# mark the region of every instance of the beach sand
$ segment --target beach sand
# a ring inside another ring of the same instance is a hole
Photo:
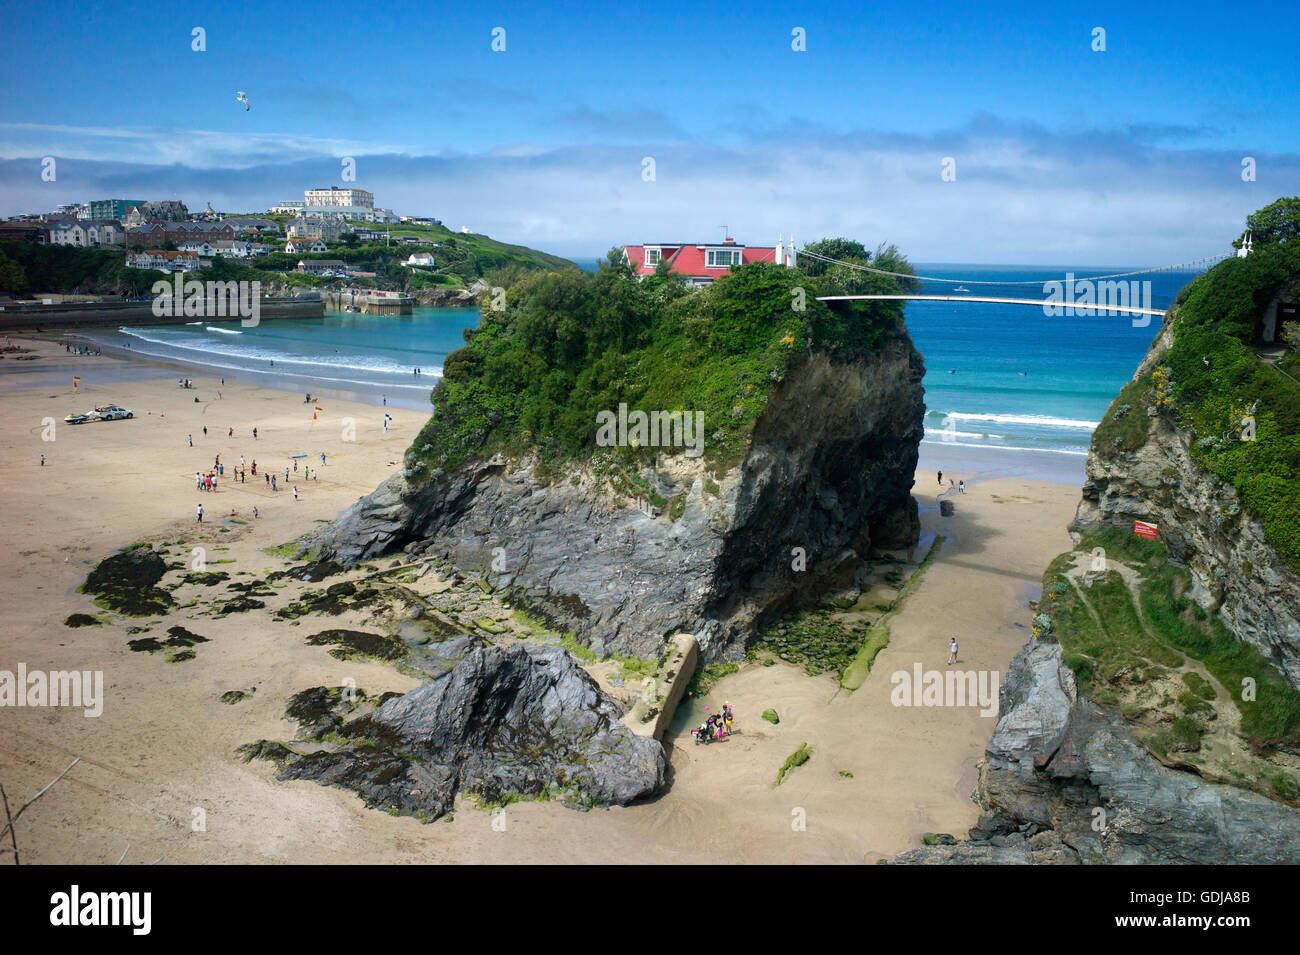
[[[179,541],[206,548],[209,570],[264,572],[286,565],[264,552],[330,519],[393,472],[428,415],[396,408],[386,436],[379,407],[328,399],[316,425],[302,395],[203,377],[192,391],[177,388],[175,372],[101,358],[68,359],[60,346],[40,344],[39,377],[0,360],[0,554],[0,669],[103,670],[106,701],[97,719],[68,708],[0,708],[0,778],[12,803],[25,801],[80,756],[81,762],[24,815],[17,828],[24,863],[114,863],[129,843],[128,862],[206,863],[265,862],[872,862],[914,846],[926,831],[963,834],[979,815],[969,796],[993,721],[973,707],[896,707],[890,701],[894,671],[944,670],[949,638],[960,639],[959,669],[1004,671],[1029,634],[1029,603],[1048,560],[1071,545],[1066,529],[1078,499],[1078,487],[980,473],[949,518],[938,515],[934,472],[918,472],[916,490],[925,532],[947,537],[937,557],[891,623],[892,638],[861,689],[849,695],[828,675],[812,677],[791,665],[751,665],[717,683],[707,702],[736,704],[738,733],[718,746],[694,747],[688,734],[669,737],[673,785],[648,804],[582,813],[552,803],[518,802],[497,818],[464,800],[452,819],[427,824],[366,809],[354,794],[308,782],[278,782],[269,762],[242,763],[233,754],[238,745],[262,738],[291,739],[296,727],[282,717],[287,697],[300,690],[352,678],[369,692],[407,691],[417,682],[379,663],[339,662],[296,630],[253,613],[191,619],[179,608],[150,633],[178,623],[210,639],[184,664],[128,650],[126,624],[72,629],[62,623],[71,612],[96,613],[92,598],[75,592],[94,562],[140,539]],[[322,449],[328,457],[317,481],[296,477],[302,500],[266,489],[260,472],[274,467],[281,478],[294,453],[316,471]],[[108,402],[132,408],[135,419],[65,427],[63,415]],[[229,467],[215,494],[195,492],[194,471],[207,471],[217,453]],[[779,787],[772,786],[784,759],[806,740],[814,755]],[[232,484],[228,470],[242,455],[259,462],[257,482]],[[253,697],[232,707],[218,701],[224,691],[253,688]],[[54,442],[41,441],[46,416],[56,419]],[[355,441],[343,441],[344,418],[355,419]],[[758,719],[767,707],[780,712],[779,726]],[[197,502],[208,512],[201,530],[194,519]],[[84,378],[80,395],[72,395],[73,374]],[[233,508],[244,524],[222,522]]]

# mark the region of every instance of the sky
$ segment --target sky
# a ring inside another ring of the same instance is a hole
[[[0,0],[0,215],[51,211],[61,203],[103,198],[183,199],[191,209],[255,212],[310,188],[354,185],[374,191],[377,205],[572,257],[600,256],[613,245],[734,238],[752,246],[844,235],[872,246],[890,240],[917,262],[1168,266],[1223,252],[1251,210],[1300,190],[1300,2],[1279,0],[1242,5],[1072,2],[788,3],[338,3],[79,3]],[[356,182],[343,180],[344,159],[355,160]]]

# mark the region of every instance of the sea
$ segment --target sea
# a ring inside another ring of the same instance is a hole
[[[1129,315],[1049,316],[1042,307],[991,303],[916,301],[905,305],[905,324],[925,360],[926,416],[920,466],[969,480],[995,474],[1079,483],[1092,431],[1120,387],[1130,379],[1161,324],[1161,318]],[[197,372],[286,389],[425,410],[446,356],[464,345],[464,330],[478,325],[477,309],[416,307],[410,316],[371,316],[328,312],[323,319],[266,321],[249,329],[230,322],[124,328],[114,331],[80,333],[110,351],[192,369]],[[960,280],[961,293],[950,283],[925,282],[924,293],[1043,299],[1045,282],[1062,280],[1067,271],[1079,278],[1133,271],[1141,266],[999,266],[946,264],[917,264],[917,275]],[[1150,283],[1150,303],[1165,308],[1196,271],[1160,271],[1132,277]]]

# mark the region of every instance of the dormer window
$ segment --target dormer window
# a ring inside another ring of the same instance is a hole
[[[741,249],[720,248],[718,249],[708,249],[706,253],[706,267],[711,268],[728,268],[742,263],[742,253]]]
[[[660,247],[646,247],[644,257],[644,265],[648,268],[652,268],[657,267],[662,258],[662,252]]]

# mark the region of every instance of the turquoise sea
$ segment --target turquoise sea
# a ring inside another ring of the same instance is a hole
[[[1038,307],[983,303],[911,302],[905,308],[906,325],[926,361],[926,437],[922,447],[922,466],[944,467],[944,461],[979,459],[978,471],[1016,472],[1012,458],[1038,477],[1046,470],[1067,481],[1081,474],[1091,432],[1116,392],[1132,375],[1162,321],[1131,316],[1049,317]],[[478,310],[418,307],[412,316],[385,317],[332,313],[316,321],[268,321],[252,329],[231,323],[133,328],[89,335],[112,350],[194,368],[204,373],[302,391],[425,409],[446,355],[464,345],[463,330],[477,325]],[[1044,282],[1062,279],[1067,270],[1081,277],[1127,271],[1126,267],[1049,267],[931,264],[917,266],[918,275],[963,279],[970,293],[955,293],[951,284],[928,283],[924,292],[1042,298]],[[1136,277],[1151,282],[1151,304],[1163,309],[1195,272],[1160,272]]]

